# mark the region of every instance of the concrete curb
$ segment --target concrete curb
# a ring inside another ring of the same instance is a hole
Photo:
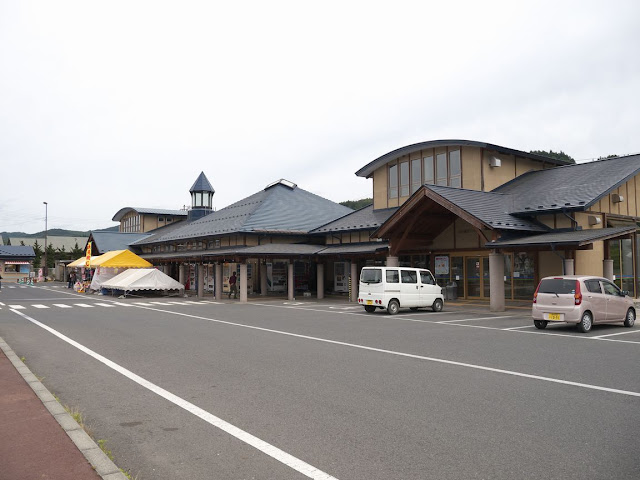
[[[40,399],[45,407],[56,420],[99,475],[105,480],[129,480],[118,468],[64,408],[12,350],[2,337],[0,337],[0,348]]]

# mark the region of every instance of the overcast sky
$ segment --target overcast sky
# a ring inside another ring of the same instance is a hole
[[[214,206],[217,210],[258,191],[273,181],[284,177],[304,189],[337,202],[372,196],[372,181],[355,176],[355,171],[379,156],[407,144],[438,139],[478,140],[526,151],[537,149],[563,151],[582,162],[602,155],[640,153],[640,1],[516,2],[469,1],[425,2],[325,1],[163,2],[119,1],[39,2],[0,0],[0,231],[38,232],[45,228],[45,200],[48,204],[48,227],[84,230],[113,227],[112,217],[122,206],[176,209],[191,204],[188,191],[202,170],[215,188]]]

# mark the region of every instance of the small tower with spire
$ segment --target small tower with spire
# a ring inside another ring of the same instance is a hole
[[[213,212],[212,199],[215,192],[213,188],[204,173],[205,172],[201,172],[190,190],[191,198],[191,208],[188,214],[188,221],[199,219]]]

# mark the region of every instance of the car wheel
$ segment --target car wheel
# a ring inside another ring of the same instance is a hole
[[[436,299],[433,304],[432,306],[432,310],[435,312],[441,312],[443,309],[443,301],[440,299]]]
[[[624,326],[627,327],[632,327],[635,323],[635,319],[636,317],[634,309],[630,308],[628,309],[624,322]]]
[[[579,331],[583,333],[586,333],[590,331],[592,327],[592,317],[590,313],[588,312],[584,312],[580,321],[577,325]]]
[[[389,314],[394,315],[398,313],[400,308],[399,304],[397,300],[391,300],[388,305],[387,309]]]
[[[534,320],[534,324],[537,329],[544,329],[547,327],[548,321],[540,320]]]
[[[365,305],[364,308],[367,313],[371,313],[375,312],[376,308],[375,306],[369,305]]]

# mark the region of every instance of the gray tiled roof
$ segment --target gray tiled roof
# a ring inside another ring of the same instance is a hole
[[[516,238],[503,239],[493,242],[487,242],[484,246],[490,248],[507,247],[530,247],[554,245],[580,246],[592,243],[596,241],[604,240],[621,236],[626,234],[633,233],[636,229],[635,225],[620,227],[564,231],[558,231]]]
[[[443,186],[425,185],[425,187],[449,201],[492,228],[502,230],[543,231],[548,231],[547,227],[537,222],[524,218],[520,218],[509,213],[512,209],[513,201],[512,196],[502,193],[486,192]]]
[[[528,172],[505,184],[495,189],[494,192],[513,195],[513,203],[510,213],[531,214],[561,209],[572,210],[584,210],[614,189],[623,184],[634,176],[640,173],[640,155],[628,156],[553,168],[545,170]]]
[[[25,246],[19,245],[20,246],[6,245],[0,245],[0,258],[6,259],[28,259],[31,257],[35,257],[35,253],[33,247],[29,246]]]
[[[150,236],[150,233],[130,233],[107,231],[93,231],[91,234],[96,248],[101,253],[105,253],[109,251],[130,249],[129,246],[130,245],[137,241]]]
[[[322,255],[328,255],[367,254],[379,252],[387,252],[389,244],[386,242],[369,242],[367,243],[345,244],[328,246],[317,254]]]
[[[205,172],[201,172],[200,174],[189,191],[192,192],[199,191],[203,191],[215,193],[213,188],[204,173]]]
[[[283,232],[298,234],[306,234],[311,230],[353,211],[352,210],[297,187],[291,188],[280,182],[268,188],[197,220],[187,223],[183,222],[180,227],[165,234],[138,242],[137,245],[234,233]]]
[[[327,233],[332,232],[376,229],[386,221],[397,209],[397,207],[391,208],[374,210],[373,205],[369,205],[350,213],[334,221],[321,226],[311,231],[311,233]]]

